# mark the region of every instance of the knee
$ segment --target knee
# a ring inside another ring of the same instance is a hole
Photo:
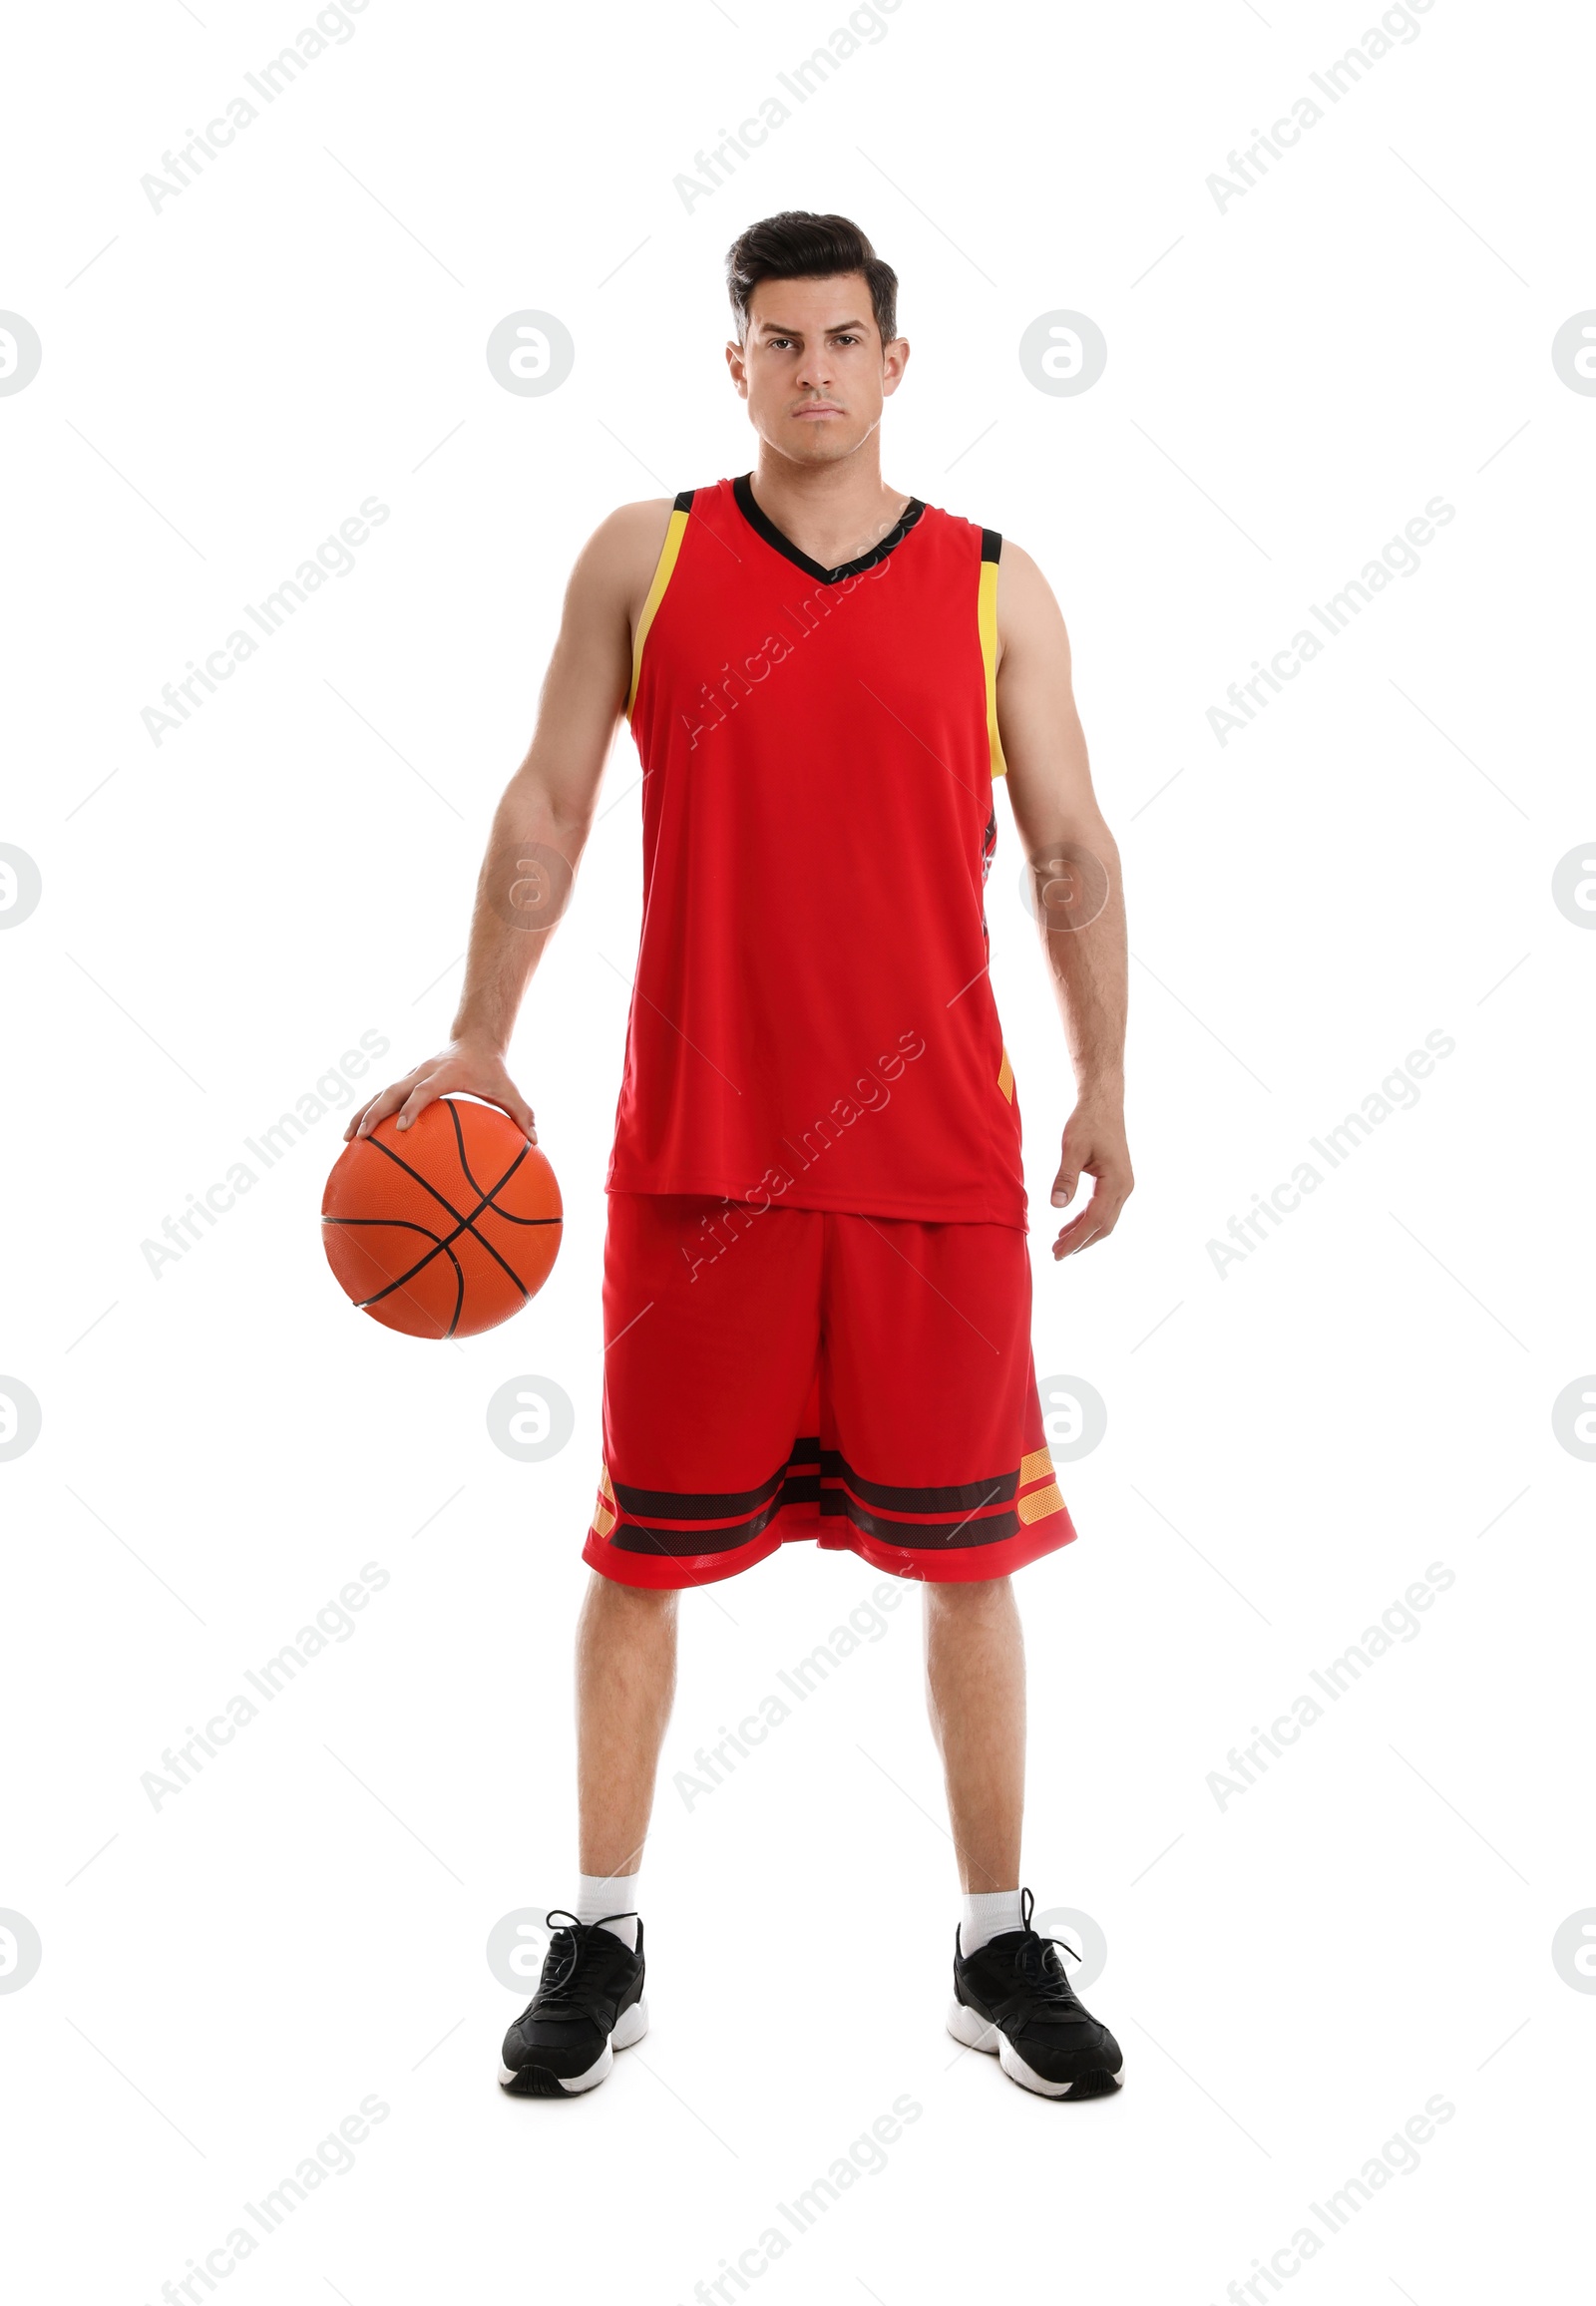
[[[926,1619],[947,1622],[964,1622],[1008,1609],[1012,1604],[1011,1579],[1005,1576],[994,1579],[952,1583],[927,1582],[924,1588]]]

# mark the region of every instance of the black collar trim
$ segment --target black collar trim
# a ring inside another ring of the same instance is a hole
[[[753,496],[750,473],[733,480],[734,497],[739,511],[764,542],[819,583],[830,584],[872,570],[900,545],[918,523],[927,508],[923,502],[912,497],[898,523],[871,551],[839,568],[828,571],[796,547],[767,517]]]

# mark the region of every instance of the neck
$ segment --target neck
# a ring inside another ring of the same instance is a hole
[[[810,467],[780,455],[762,440],[752,479],[753,494],[762,512],[793,544],[824,568],[837,568],[865,553],[893,527],[910,493],[889,487],[881,477],[879,433],[873,430],[849,456]]]

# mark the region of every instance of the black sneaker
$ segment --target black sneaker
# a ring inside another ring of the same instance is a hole
[[[1003,2072],[1021,2087],[1048,2097],[1081,2099],[1111,2094],[1121,2083],[1123,2056],[1110,2031],[1090,2016],[1073,1993],[1057,1949],[1064,1941],[1041,1936],[1030,1927],[1033,1895],[1021,1891],[1022,1928],[998,1935],[968,1957],[963,1954],[957,1930],[953,1999],[948,2016],[949,2032],[966,2047],[998,2054]]]
[[[546,1916],[554,1931],[536,1995],[505,2037],[499,2081],[504,2090],[519,2095],[558,2097],[588,2092],[607,2078],[613,2063],[613,2049],[633,2046],[647,2032],[642,1925],[638,1920],[636,1951],[599,1923],[585,1924],[558,1908]]]

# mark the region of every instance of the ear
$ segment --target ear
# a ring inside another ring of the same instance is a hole
[[[907,339],[899,337],[884,347],[883,362],[883,391],[885,397],[889,397],[896,392],[903,379],[910,355],[911,348]]]
[[[726,344],[725,353],[732,382],[740,397],[746,400],[748,396],[748,387],[745,352],[743,345],[733,341]]]

